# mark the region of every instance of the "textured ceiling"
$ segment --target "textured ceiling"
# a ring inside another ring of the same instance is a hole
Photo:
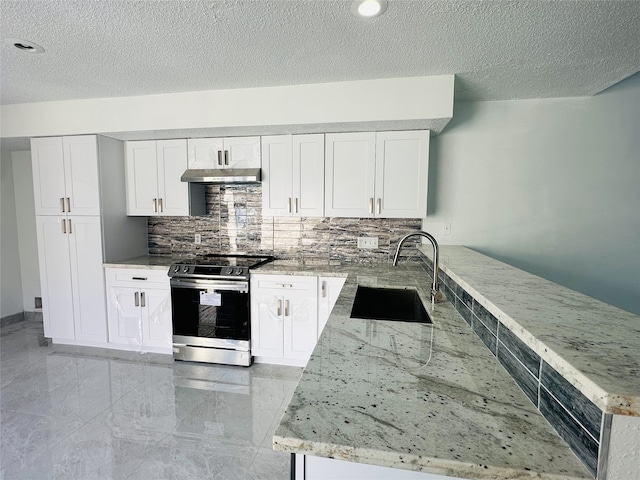
[[[146,1],[114,0],[0,0],[2,37],[22,38],[45,47],[45,54],[24,53],[9,45],[1,44],[1,104],[104,97],[411,76],[456,74],[456,99],[481,100],[583,96],[594,95],[640,69],[640,1],[540,1],[390,0],[385,15],[371,19],[358,18],[351,13],[351,0],[225,0]]]

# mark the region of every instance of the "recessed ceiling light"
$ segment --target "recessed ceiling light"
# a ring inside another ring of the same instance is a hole
[[[22,51],[30,53],[42,53],[45,51],[43,47],[33,42],[22,39],[14,38],[5,38],[4,40],[5,44],[14,46],[16,48]]]
[[[356,15],[369,18],[381,15],[383,13],[384,13],[387,7],[387,0],[355,0],[352,5],[352,12]]]

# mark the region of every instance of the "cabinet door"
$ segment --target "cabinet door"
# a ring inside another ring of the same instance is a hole
[[[256,136],[254,137],[237,137],[224,139],[224,151],[227,153],[223,157],[224,168],[244,169],[245,168],[260,168],[261,164],[260,150],[260,137]]]
[[[223,151],[223,138],[200,138],[198,139],[188,139],[188,169],[208,169],[223,168],[223,155],[217,153]]]
[[[375,167],[375,133],[343,133],[326,135],[325,192],[325,215],[341,217],[373,217]]]
[[[295,291],[285,294],[283,307],[284,321],[284,349],[283,354],[284,358],[307,360],[316,345],[318,337],[318,326],[317,317],[318,311],[317,288],[317,277],[305,277],[295,280]]]
[[[66,197],[69,199],[67,213],[74,215],[100,215],[100,195],[98,165],[97,138],[93,135],[77,136],[63,137],[65,184]]]
[[[158,289],[144,288],[141,292],[140,302],[142,311],[142,322],[143,342],[144,346],[155,347],[170,349],[172,346],[172,330],[170,290],[167,284],[167,289]]]
[[[425,218],[427,209],[428,163],[429,155],[429,131],[407,131],[405,132],[378,132],[376,139],[376,185],[375,190],[376,200],[376,216],[386,218]]]
[[[70,256],[71,274],[73,296],[75,335],[76,340],[83,340],[103,343],[107,343],[107,326],[102,247],[101,221],[99,216],[74,216],[67,219]]]
[[[281,135],[279,136],[268,136],[262,137],[262,174],[263,178],[262,189],[262,210],[264,215],[271,216],[288,216],[292,214],[293,197],[292,184],[293,165],[292,160],[292,135]]]
[[[347,278],[335,277],[319,277],[318,282],[318,337],[319,337],[326,324],[332,310],[337,300]]]
[[[126,143],[126,181],[127,215],[141,215],[146,216],[157,215],[158,211],[158,173],[156,147],[156,141],[135,141]]]
[[[124,345],[131,345],[136,347],[142,345],[142,330],[140,300],[140,292],[137,288],[131,287],[122,287],[109,285],[107,289],[108,293],[109,342]]]
[[[59,215],[63,213],[64,205],[64,197],[66,199],[64,169],[63,144],[61,137],[53,137],[49,138],[31,138],[31,153],[34,189],[35,211],[36,215]]]
[[[189,215],[189,196],[188,183],[179,180],[187,168],[187,144],[186,140],[165,140],[157,142],[158,174],[158,214],[168,216],[172,215],[181,216],[185,216]]]
[[[270,294],[264,294],[257,289],[252,291],[251,296],[251,351],[252,355],[276,358],[283,358],[283,314],[284,302],[281,296]]]
[[[67,228],[65,217],[45,216],[37,216],[36,221],[41,289],[43,304],[44,334],[48,337],[56,339],[75,339],[71,274],[69,244],[69,235],[65,233]]]
[[[324,217],[324,134],[311,134],[309,135],[293,135],[293,214],[312,217]]]

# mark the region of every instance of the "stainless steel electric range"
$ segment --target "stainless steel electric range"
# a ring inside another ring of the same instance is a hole
[[[177,360],[249,366],[252,361],[250,342],[249,278],[250,270],[273,260],[272,256],[234,255],[208,255],[178,261],[170,266],[169,273],[171,290],[173,333],[173,357]]]

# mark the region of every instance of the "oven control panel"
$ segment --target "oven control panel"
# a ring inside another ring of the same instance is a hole
[[[249,272],[249,268],[240,266],[221,266],[205,265],[183,264],[174,264],[170,266],[168,274],[172,277],[186,277],[209,278],[216,278],[220,277],[229,278],[248,278]]]

